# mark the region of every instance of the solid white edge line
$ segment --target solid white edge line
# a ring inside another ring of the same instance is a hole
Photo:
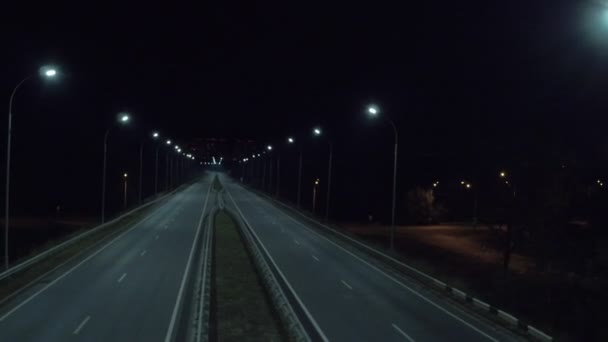
[[[305,314],[309,319],[311,323],[317,331],[321,337],[323,341],[330,341],[325,335],[316,321],[306,307],[284,275],[260,239],[255,232],[251,225],[245,217],[244,215],[226,187],[225,188],[226,192],[230,198],[243,220],[249,227],[254,236],[260,244],[263,249],[276,269],[288,288],[294,296],[296,300],[301,307]]]
[[[315,261],[319,262],[320,260],[314,255],[312,255],[312,257]]]
[[[290,215],[273,206],[270,202],[252,193],[248,190],[241,187],[245,192],[253,195],[266,202],[282,213],[291,220],[297,224],[303,227],[329,242],[337,247],[365,264],[404,288],[408,290],[417,296],[438,309],[487,338],[492,341],[497,342],[499,341],[465,320],[457,316],[453,313],[411,288],[392,276],[341,246],[335,242],[315,231],[311,228],[298,221]]]
[[[123,273],[119,279],[116,281],[119,283],[121,283],[124,278],[125,278],[127,274],[125,273]]]
[[[392,323],[392,327],[396,330],[402,335],[409,341],[411,342],[415,342],[416,341],[412,338],[399,327],[396,324]]]
[[[78,268],[79,267],[100,253],[115,242],[133,230],[149,220],[149,219],[155,215],[152,212],[151,214],[135,224],[114,238],[94,252],[59,276],[31,295],[26,299],[0,317],[0,322],[4,320],[36,297],[50,287],[55,284]]]
[[[86,316],[84,319],[73,332],[74,335],[78,335],[79,333],[89,320],[90,320],[91,316]]]
[[[207,205],[211,188],[211,184],[208,189],[208,190],[202,212],[199,221],[197,229],[192,245],[189,255],[187,263],[183,274],[181,283],[176,300],[167,332],[164,341],[169,342],[172,340],[173,329],[174,329],[180,305],[184,290],[187,277],[191,266],[195,248],[201,228],[206,210]]]
[[[354,289],[348,284],[348,283],[343,280],[341,280],[341,283],[350,290]]]

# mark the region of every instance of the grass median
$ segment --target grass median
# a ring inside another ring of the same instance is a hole
[[[215,340],[220,341],[287,341],[286,335],[280,324],[280,320],[274,309],[260,277],[241,237],[236,224],[229,214],[222,210],[218,212],[215,221],[214,272],[212,308]]]

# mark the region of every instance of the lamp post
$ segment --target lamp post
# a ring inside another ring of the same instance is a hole
[[[11,151],[12,123],[12,110],[15,94],[22,84],[36,76],[33,74],[22,79],[14,88],[9,99],[8,115],[7,136],[6,170],[5,209],[5,237],[4,241],[5,263],[5,269],[9,269],[9,246],[8,242],[9,238],[10,198],[10,173]],[[42,67],[39,71],[40,75],[47,78],[54,78],[57,74],[56,69],[49,67]]]
[[[302,164],[303,160],[302,149],[300,146],[299,157],[298,175],[297,196],[297,207],[300,208],[301,200],[301,193],[302,173]],[[287,141],[290,145],[295,143],[295,139],[293,137],[289,137],[288,136]]]
[[[326,201],[325,220],[328,221],[329,213],[330,196],[331,190],[332,163],[333,159],[333,145],[331,141],[328,142],[329,148],[328,168],[327,179],[327,184]],[[316,126],[313,130],[313,135],[318,136],[322,136],[322,129]]]
[[[314,216],[316,209],[316,198],[317,188],[319,184],[319,179],[316,179],[314,182],[313,187],[312,206],[312,213]]]
[[[390,124],[393,130],[394,134],[394,149],[393,172],[393,182],[392,197],[391,220],[390,243],[390,249],[394,251],[395,225],[395,220],[396,198],[396,191],[398,155],[398,132],[396,126],[393,121],[389,118],[384,116],[385,120]],[[377,117],[380,111],[378,107],[371,105],[373,106],[369,106],[367,112],[372,117]]]
[[[477,186],[473,187],[474,186],[470,183],[466,181],[461,181],[460,184],[467,190],[471,190],[472,188],[473,194],[473,224],[473,228],[476,229],[477,227],[477,223],[478,217],[477,219],[478,197]]]
[[[155,168],[154,187],[154,195],[156,196],[158,192],[158,159],[160,144],[157,144],[155,154]],[[157,140],[160,136],[158,132],[153,132],[152,135],[153,139]]]
[[[127,184],[128,174],[126,173],[123,174],[124,184],[124,197],[123,208],[126,209],[127,207]]]
[[[169,185],[170,187],[169,179],[170,175],[169,174],[169,150],[167,150],[166,155],[166,166],[165,179],[166,177],[165,186],[165,191],[169,191]],[[166,145],[169,146],[172,144],[171,140],[166,140]]]
[[[269,171],[268,190],[269,193],[272,193],[272,189],[273,181],[272,182],[273,176],[273,160],[271,155],[269,154],[268,157]],[[268,145],[267,147],[268,153],[270,153],[273,149],[272,145]]]
[[[110,131],[113,126],[110,126],[106,131],[104,135],[103,152],[103,159],[102,182],[102,187],[101,210],[101,223],[103,224],[105,221],[105,202],[106,182],[107,160],[107,141]],[[118,116],[118,121],[120,124],[124,124],[128,123],[130,119],[130,115],[126,113],[120,113]]]

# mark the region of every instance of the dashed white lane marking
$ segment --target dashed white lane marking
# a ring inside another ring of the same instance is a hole
[[[156,235],[155,238],[156,241],[159,237],[159,235]]]
[[[165,230],[168,229],[168,225],[165,225],[164,228]]]
[[[299,241],[294,239],[295,244],[300,245],[300,242]]]
[[[140,256],[144,256],[147,252],[148,251],[144,250],[140,253]]]
[[[352,287],[347,283],[343,280],[341,280],[341,283],[350,290],[352,290]]]
[[[86,324],[90,319],[91,318],[90,316],[86,316],[84,319],[73,332],[74,335],[78,335],[79,333]]]
[[[123,273],[121,277],[117,280],[118,283],[122,282],[122,281],[126,276],[128,274],[124,273]]]
[[[315,261],[319,262],[320,260],[314,255],[312,255],[312,257]]]
[[[412,338],[395,324],[393,322],[392,327],[409,341],[411,342],[415,342],[416,341]]]

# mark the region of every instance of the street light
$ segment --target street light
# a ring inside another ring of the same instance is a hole
[[[167,140],[166,143],[167,145],[171,145],[172,141],[171,143],[171,140]]]
[[[329,213],[329,208],[331,188],[331,177],[333,154],[333,145],[331,141],[328,141],[329,148],[328,171],[327,183],[326,202],[325,220],[328,221]],[[321,136],[322,132],[321,128],[319,127],[314,127],[313,130],[313,135],[317,136]]]
[[[398,132],[395,124],[389,117],[383,116],[384,119],[392,126],[394,134],[394,149],[393,172],[393,184],[392,199],[391,222],[390,245],[391,250],[394,250],[395,223],[396,196],[397,178],[398,151]],[[370,105],[367,110],[369,117],[377,117],[380,113],[380,109],[374,105]]]
[[[268,151],[272,151],[273,147],[270,145],[268,145],[267,148]]]
[[[6,180],[5,203],[5,243],[5,269],[9,269],[9,255],[8,251],[9,229],[9,222],[10,214],[9,216],[10,200],[10,172],[11,150],[12,122],[12,109],[14,97],[17,91],[23,83],[35,77],[35,75],[33,74],[22,79],[14,88],[9,99],[8,117],[7,140],[6,167]],[[54,77],[58,74],[55,68],[48,66],[44,66],[40,68],[40,75],[49,79]]]
[[[103,152],[103,160],[102,183],[101,216],[101,223],[103,224],[105,221],[105,203],[106,181],[107,159],[107,141],[110,131],[113,126],[110,126],[106,131],[104,135]],[[119,113],[117,119],[119,123],[124,125],[130,121],[130,115],[127,113]]]
[[[298,176],[297,197],[297,207],[300,208],[301,198],[302,173],[302,168],[303,158],[302,149],[300,145],[299,153],[299,157]],[[295,138],[291,137],[287,137],[287,143],[291,145],[295,143]],[[320,128],[317,132],[321,133]]]
[[[126,209],[127,207],[127,182],[128,174],[126,173],[123,174],[124,184],[124,201],[123,208]]]

